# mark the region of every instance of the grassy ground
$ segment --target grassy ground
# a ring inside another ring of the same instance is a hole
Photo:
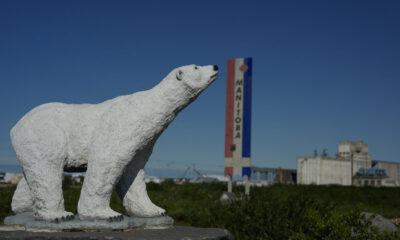
[[[400,217],[400,188],[362,188],[335,186],[276,185],[269,187],[255,187],[251,189],[251,199],[239,201],[226,205],[221,205],[218,200],[226,186],[220,183],[210,184],[187,184],[178,185],[169,180],[161,184],[155,184],[151,183],[147,185],[149,195],[153,202],[167,210],[169,215],[174,218],[175,224],[205,227],[218,227],[227,228],[238,239],[366,239],[397,239],[397,236],[384,236],[377,233],[368,222],[363,221],[359,216],[360,211],[374,212],[388,218]],[[3,221],[4,217],[12,214],[10,207],[14,186],[0,188],[0,221]],[[81,187],[69,184],[64,187],[64,196],[66,209],[76,213],[76,207]],[[114,193],[111,200],[111,206],[114,210],[125,213],[118,196]],[[240,193],[245,190],[241,187],[235,187],[234,192]]]

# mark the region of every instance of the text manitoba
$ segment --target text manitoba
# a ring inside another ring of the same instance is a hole
[[[235,83],[235,108],[236,112],[234,122],[235,120],[235,129],[234,134],[236,140],[236,138],[240,139],[241,137],[241,133],[242,113],[242,105],[243,85],[243,79],[237,79]]]

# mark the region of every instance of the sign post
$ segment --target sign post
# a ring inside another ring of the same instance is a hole
[[[251,140],[251,105],[252,83],[252,58],[238,58],[228,60],[227,65],[227,80],[226,103],[225,155],[225,166],[224,175],[230,177],[230,181],[236,176],[245,177],[246,181],[246,194],[249,194],[248,181],[251,176],[250,142]],[[228,184],[228,192],[231,192],[231,181]]]

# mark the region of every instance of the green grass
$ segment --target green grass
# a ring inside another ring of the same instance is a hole
[[[13,214],[11,210],[11,202],[13,194],[15,190],[15,186],[12,186],[8,187],[0,188],[0,222],[2,223],[5,217]]]
[[[226,185],[221,183],[205,184],[175,184],[171,181],[167,181],[161,184],[148,183],[147,187],[149,195],[153,202],[167,210],[169,215],[175,220],[175,224],[202,227],[219,227],[228,229],[237,239],[371,239],[398,239],[397,236],[380,234],[359,216],[361,211],[374,212],[388,218],[400,217],[400,188],[363,188],[335,186],[276,185],[269,187],[257,187],[251,188],[251,198],[224,205],[220,204],[218,200],[222,192],[226,189]],[[69,211],[76,213],[76,207],[80,192],[80,186],[66,184],[64,188],[65,207]],[[12,214],[10,207],[12,194],[16,187],[0,188],[0,221],[3,221],[4,217]],[[118,212],[126,213],[118,196],[114,193],[111,199],[111,207]],[[239,194],[244,191],[243,187],[234,187],[234,192]]]

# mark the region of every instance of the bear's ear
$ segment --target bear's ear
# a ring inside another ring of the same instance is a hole
[[[182,70],[178,70],[176,73],[176,76],[177,80],[181,81],[183,78],[183,71]]]

